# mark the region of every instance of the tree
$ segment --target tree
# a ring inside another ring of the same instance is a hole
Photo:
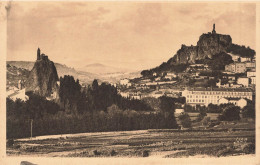
[[[186,128],[190,128],[191,126],[191,121],[190,117],[187,113],[183,112],[185,113],[181,113],[178,117],[179,121],[180,120],[182,127]]]
[[[242,109],[242,117],[245,118],[250,118],[255,119],[255,102],[251,101],[248,100],[248,102],[246,106]]]
[[[240,118],[239,113],[240,115],[240,107],[236,106],[232,106],[232,105],[227,107],[223,110],[222,114],[218,117],[219,120],[224,121],[232,121],[239,120]]]
[[[225,69],[225,65],[227,65],[233,62],[232,57],[226,53],[222,52],[218,54],[217,54],[212,57],[212,60],[205,60],[208,65],[213,69],[211,70],[223,70]]]
[[[221,113],[222,111],[221,107],[217,105],[210,103],[207,108],[207,113]]]
[[[160,99],[160,108],[162,112],[174,112],[175,110],[175,103],[174,98],[169,97],[165,96],[162,96],[158,99]]]
[[[99,87],[98,82],[96,79],[94,81],[93,79],[92,87],[93,91],[97,91],[98,87]]]
[[[205,126],[209,125],[210,121],[210,117],[205,117],[201,120],[201,124],[204,126]]]
[[[195,109],[195,108],[188,104],[185,104],[184,107],[184,111],[187,112],[197,112]]]
[[[164,116],[164,128],[175,128],[177,127],[177,123],[174,115],[175,109],[175,102],[174,98],[169,97],[165,96],[162,96],[159,98],[160,102],[160,106],[161,112]]]
[[[206,108],[207,107],[203,106],[198,105],[196,108],[199,112],[199,114],[196,120],[197,121],[201,121],[206,115],[207,117],[206,109]]]

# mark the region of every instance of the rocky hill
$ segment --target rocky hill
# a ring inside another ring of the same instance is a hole
[[[206,59],[214,59],[214,56],[223,53],[227,53],[231,52],[236,54],[240,56],[248,56],[252,57],[255,55],[255,51],[249,48],[245,48],[245,46],[240,46],[232,43],[232,39],[230,35],[218,34],[215,30],[215,26],[213,26],[213,31],[205,34],[203,34],[200,36],[196,46],[190,46],[182,45],[175,55],[166,62],[163,63],[159,66],[155,68],[149,70],[145,70],[140,73],[144,76],[147,76],[152,75],[153,72],[162,73],[160,72],[169,71],[180,72],[182,71],[190,64],[196,63],[196,61],[200,61]]]
[[[30,72],[29,76],[26,82],[25,83],[26,92],[32,92],[44,97],[46,97],[51,96],[51,95],[57,88],[57,81],[59,80],[56,68],[53,62],[49,60],[47,56],[43,56],[35,62],[34,66]]]
[[[226,52],[232,43],[232,39],[229,35],[215,34],[209,33],[207,34],[202,34],[199,39],[196,46],[188,46],[182,45],[181,49],[179,49],[174,57],[173,59],[172,57],[172,62],[179,64],[194,63],[198,60],[204,59],[207,58],[211,58],[215,55],[221,52]]]

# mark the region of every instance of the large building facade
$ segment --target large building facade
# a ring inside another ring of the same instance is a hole
[[[227,71],[235,73],[242,73],[246,72],[246,68],[247,70],[246,65],[247,64],[240,62],[234,62],[236,63],[232,63],[230,64],[225,66],[225,71]]]
[[[222,98],[243,98],[251,100],[253,99],[253,91],[250,89],[240,88],[236,89],[230,88],[216,88],[212,89],[208,88],[193,88],[189,89],[185,89],[182,93],[182,96],[186,98],[186,103],[192,105],[203,105],[207,106],[209,104],[220,104],[219,100]]]

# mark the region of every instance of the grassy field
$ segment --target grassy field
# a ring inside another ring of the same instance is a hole
[[[57,135],[37,137],[30,139],[17,139],[14,141],[14,145],[7,147],[7,156],[29,156],[72,157],[167,157],[171,158],[180,157],[185,157],[202,155],[215,157],[237,155],[254,154],[255,138],[254,122],[249,123],[248,122],[225,122],[220,124],[216,127],[210,129],[198,130],[151,130],[129,131],[111,132],[89,133],[62,135]]]

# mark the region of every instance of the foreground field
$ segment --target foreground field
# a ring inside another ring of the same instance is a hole
[[[250,154],[254,154],[255,138],[255,128],[235,128],[231,129],[221,128],[215,128],[208,130],[151,130],[129,131],[111,132],[89,133],[62,135],[43,136],[30,139],[16,139],[12,147],[7,147],[7,156],[34,156],[67,157],[171,157],[169,158],[195,156],[204,157],[215,156],[213,157]]]

